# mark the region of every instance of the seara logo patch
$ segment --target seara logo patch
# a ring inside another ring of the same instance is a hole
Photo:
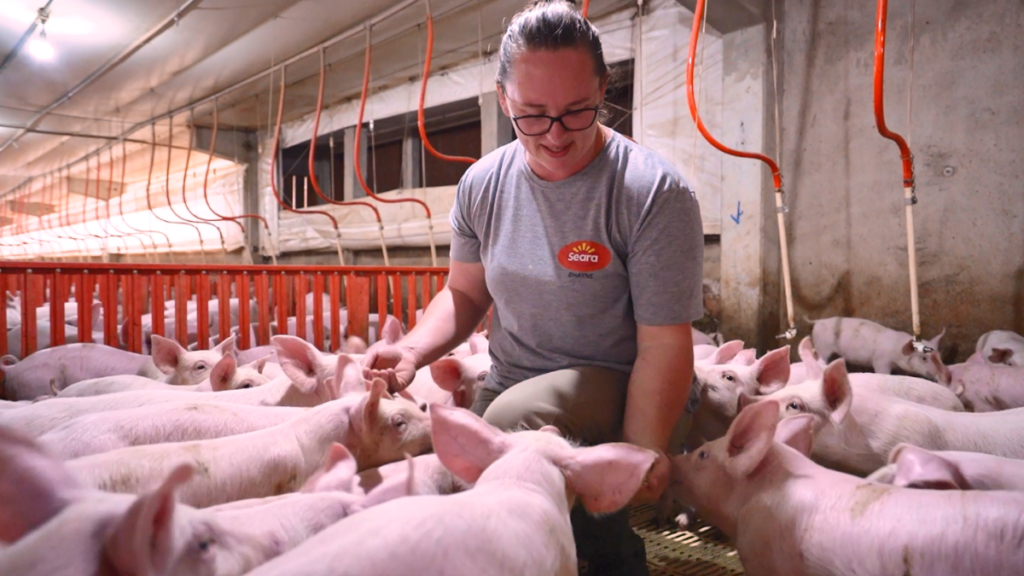
[[[611,254],[609,249],[598,243],[591,241],[574,241],[561,248],[557,255],[558,262],[566,269],[577,272],[592,272],[600,270],[609,265],[611,261]]]

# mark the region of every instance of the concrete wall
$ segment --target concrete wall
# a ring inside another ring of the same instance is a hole
[[[890,128],[908,137],[915,157],[919,203],[915,208],[923,332],[929,336],[946,327],[948,340],[966,357],[980,333],[996,328],[1024,332],[1024,168],[1019,147],[1024,139],[1024,7],[1019,0],[917,0],[914,32],[913,115],[908,127],[908,90],[910,86],[909,2],[891,2],[886,67],[886,121]],[[797,317],[859,316],[910,332],[911,322],[907,254],[899,156],[895,144],[877,135],[872,108],[872,85],[875,3],[861,0],[786,0],[781,6],[783,166],[792,218],[790,233]]]

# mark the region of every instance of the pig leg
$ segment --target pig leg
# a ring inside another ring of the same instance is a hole
[[[885,359],[874,359],[872,363],[873,369],[874,372],[880,374],[891,374],[892,364],[889,360]]]

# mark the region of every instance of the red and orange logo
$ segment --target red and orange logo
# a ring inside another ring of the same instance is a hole
[[[603,269],[611,263],[611,253],[609,249],[598,243],[591,241],[576,241],[568,244],[559,250],[557,257],[560,264],[567,269],[577,272],[592,272]]]

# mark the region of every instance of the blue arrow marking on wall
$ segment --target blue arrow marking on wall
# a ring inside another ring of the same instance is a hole
[[[737,210],[735,215],[730,215],[730,217],[737,225],[740,224],[741,216],[745,213],[741,209],[739,200],[737,203]]]

